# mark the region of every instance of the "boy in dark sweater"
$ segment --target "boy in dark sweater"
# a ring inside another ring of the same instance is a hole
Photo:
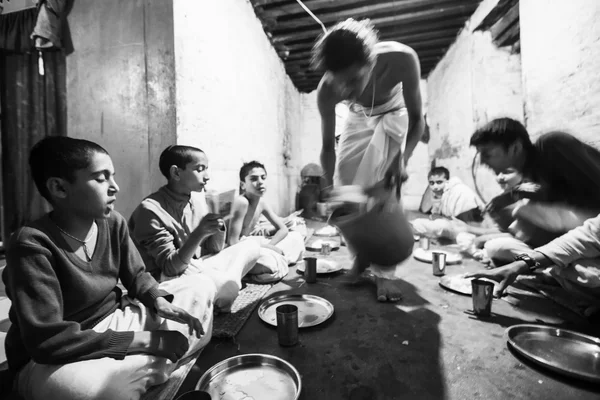
[[[30,152],[30,167],[37,189],[53,206],[53,211],[16,231],[11,237],[7,250],[7,264],[2,277],[12,304],[9,314],[12,325],[8,332],[5,344],[9,367],[15,378],[14,388],[24,399],[138,399],[150,387],[166,381],[181,359],[204,346],[211,338],[213,303],[216,290],[213,281],[200,275],[173,280],[160,285],[145,270],[144,264],[129,236],[126,220],[113,209],[118,191],[113,164],[106,150],[93,142],[65,137],[48,137],[37,143]],[[128,291],[124,296],[116,283],[119,279]]]

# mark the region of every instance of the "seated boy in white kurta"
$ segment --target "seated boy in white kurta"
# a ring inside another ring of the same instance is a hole
[[[264,165],[256,161],[252,161],[243,165],[240,171],[241,195],[236,198],[232,206],[232,214],[228,242],[231,246],[245,239],[251,239],[261,244],[261,255],[254,270],[254,279],[258,281],[274,281],[282,278],[288,273],[288,265],[297,262],[304,250],[304,239],[300,233],[289,230],[283,221],[272,209],[265,199],[267,173]],[[270,237],[260,236],[252,236],[261,215],[264,215],[267,219],[276,229],[275,233]],[[257,274],[257,268],[262,268],[261,274]]]

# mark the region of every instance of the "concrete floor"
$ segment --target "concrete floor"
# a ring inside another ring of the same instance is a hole
[[[235,340],[213,340],[207,347],[181,387],[179,394],[192,390],[203,373],[214,364],[234,355],[252,353],[272,354],[291,362],[302,375],[302,400],[337,399],[367,399],[371,400],[406,399],[600,399],[600,389],[550,373],[520,358],[508,348],[504,334],[506,328],[518,323],[550,323],[598,336],[598,327],[581,320],[569,311],[544,298],[521,298],[519,306],[515,307],[504,300],[494,300],[491,319],[480,320],[465,312],[471,309],[471,298],[446,291],[438,285],[438,278],[432,275],[431,266],[412,259],[406,261],[402,271],[405,299],[396,305],[377,303],[373,285],[367,283],[353,287],[344,283],[344,273],[330,276],[320,276],[316,284],[306,284],[294,267],[283,281],[274,286],[267,296],[277,293],[306,293],[324,297],[335,306],[334,316],[321,326],[300,330],[300,344],[291,348],[279,347],[276,329],[262,322],[255,310]],[[461,264],[447,267],[447,274],[474,271],[482,267],[470,259]],[[350,258],[346,246],[329,256],[342,263],[346,269],[350,267]],[[310,223],[317,228],[324,224]]]

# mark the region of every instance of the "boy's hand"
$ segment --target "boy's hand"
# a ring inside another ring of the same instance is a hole
[[[224,228],[224,222],[219,214],[211,213],[207,213],[201,221],[196,229],[200,234],[202,236],[211,236]]]
[[[501,297],[508,286],[513,283],[520,274],[523,273],[523,264],[520,262],[514,262],[505,266],[484,272],[468,274],[464,278],[485,278],[494,280],[500,283],[495,289],[494,292],[494,297]]]
[[[135,332],[133,340],[128,349],[128,354],[148,354],[166,358],[175,363],[186,353],[189,347],[188,339],[181,333],[177,331],[159,330],[154,331],[147,331]]]
[[[199,320],[191,315],[186,311],[172,304],[162,297],[160,297],[155,300],[155,308],[158,315],[163,318],[184,324],[189,325],[189,334],[192,335],[196,332],[196,337],[199,338],[205,333]]]

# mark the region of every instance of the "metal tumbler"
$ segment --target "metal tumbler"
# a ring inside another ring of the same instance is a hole
[[[277,321],[277,329],[279,344],[282,346],[295,346],[298,342],[298,309],[296,305],[286,304],[276,307]]]
[[[473,311],[477,316],[487,317],[491,315],[491,310],[493,295],[494,283],[477,279],[471,280],[472,290]]]
[[[432,251],[432,257],[433,275],[436,276],[441,276],[445,275],[446,262],[446,258],[447,254],[443,252]]]
[[[306,257],[304,258],[305,266],[304,277],[306,282],[309,283],[315,283],[317,279],[317,259],[314,257]]]

